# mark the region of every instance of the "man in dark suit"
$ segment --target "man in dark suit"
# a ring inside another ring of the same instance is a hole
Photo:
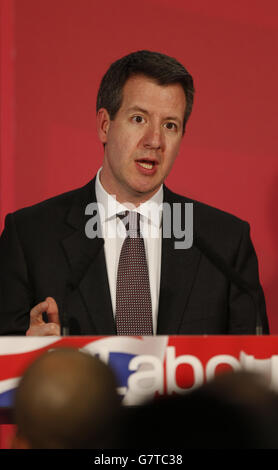
[[[140,213],[140,229],[146,232],[153,226],[157,236],[144,238],[148,265],[153,327],[153,334],[255,334],[257,325],[262,326],[263,333],[269,333],[263,293],[259,280],[257,259],[249,234],[249,225],[233,216],[203,204],[172,193],[163,183],[175,161],[192,107],[194,90],[192,78],[182,65],[172,58],[158,53],[139,51],[116,61],[104,76],[99,90],[97,104],[97,131],[104,148],[103,165],[95,179],[83,187],[7,216],[5,229],[0,241],[0,334],[56,335],[61,333],[61,321],[67,324],[70,334],[117,334],[116,315],[117,292],[115,287],[122,244],[121,237],[117,235],[123,226],[117,215],[128,207]],[[169,220],[164,209],[165,203],[169,209],[179,206],[183,226],[186,204],[193,204],[193,221],[194,233],[192,246],[184,249],[177,248],[173,226],[167,238]],[[96,236],[90,236],[88,229],[91,215],[100,228]],[[97,210],[96,215],[88,210],[96,202],[105,210]],[[113,238],[107,237],[112,221],[114,226]],[[146,215],[151,206],[155,208],[150,216]]]

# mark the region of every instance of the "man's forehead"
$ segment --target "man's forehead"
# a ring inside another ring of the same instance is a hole
[[[126,110],[143,110],[148,111],[152,106],[161,106],[170,110],[176,110],[176,114],[180,109],[183,113],[186,103],[186,99],[184,91],[180,83],[161,85],[153,78],[142,75],[134,75],[127,80],[123,88],[122,106],[120,107]]]

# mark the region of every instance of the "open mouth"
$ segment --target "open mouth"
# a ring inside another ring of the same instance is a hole
[[[157,164],[156,161],[144,160],[137,160],[136,162],[143,168],[147,169],[148,170],[154,169],[152,168]]]

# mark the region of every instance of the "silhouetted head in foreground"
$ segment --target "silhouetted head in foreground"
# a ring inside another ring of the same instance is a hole
[[[264,381],[259,376],[244,372],[222,374],[210,382],[183,395],[167,396],[156,399],[140,407],[129,410],[126,414],[129,431],[127,437],[127,445],[132,448],[179,449],[245,449],[278,448],[278,399],[277,394],[270,390]]]
[[[115,432],[120,405],[113,373],[108,366],[95,357],[77,350],[69,349],[59,349],[44,354],[27,369],[18,387],[15,400],[15,421],[17,425],[17,433],[13,444],[13,448],[52,449],[58,448],[67,449],[113,447],[115,440]]]

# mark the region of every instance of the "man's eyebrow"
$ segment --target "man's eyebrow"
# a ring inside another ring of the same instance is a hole
[[[128,112],[132,112],[135,111],[143,113],[149,115],[150,113],[146,110],[145,109],[140,107],[140,106],[135,105],[127,109]],[[166,119],[164,120],[169,120],[178,121],[176,122],[181,123],[180,119],[176,116],[168,116],[164,118]]]
[[[135,106],[130,107],[126,110],[130,112],[133,111],[143,112],[142,113],[148,114],[150,113],[146,110],[140,107],[135,105]]]

